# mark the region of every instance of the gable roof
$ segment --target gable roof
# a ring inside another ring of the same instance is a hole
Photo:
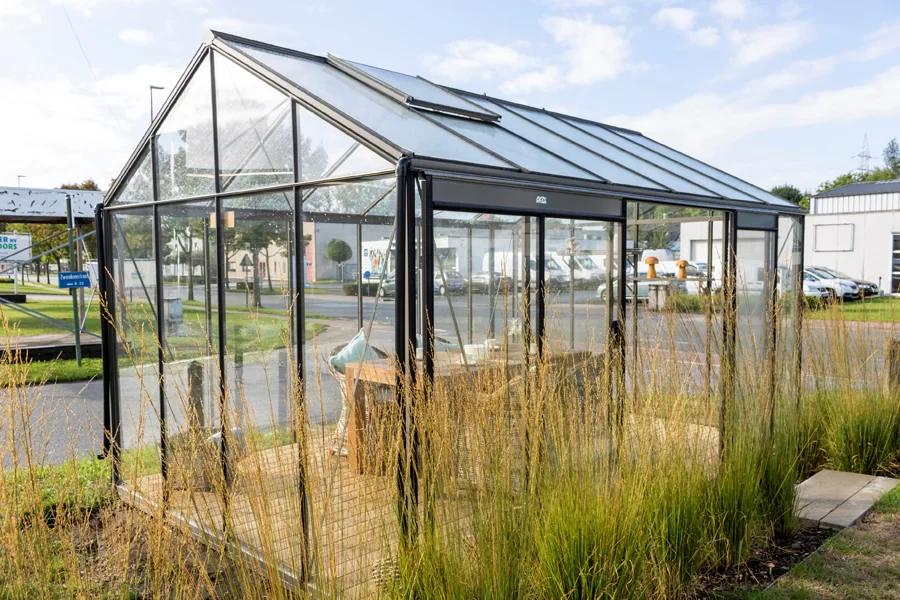
[[[483,176],[605,190],[640,199],[678,202],[711,209],[734,208],[754,211],[803,213],[796,205],[732,175],[631,130],[440,85],[425,79],[331,56],[318,56],[224,33],[210,32],[206,44],[348,133],[384,157],[397,161],[404,155],[413,159],[413,168],[441,172],[476,173]]]
[[[864,195],[900,192],[900,179],[883,181],[855,183],[846,185],[814,195],[815,198]]]

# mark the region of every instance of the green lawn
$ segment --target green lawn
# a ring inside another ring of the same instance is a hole
[[[866,299],[854,302],[846,302],[809,310],[803,316],[808,319],[821,320],[840,319],[850,321],[883,322],[889,323],[900,322],[900,298],[884,297]]]
[[[69,294],[68,290],[63,290],[51,285],[50,286],[42,284],[36,285],[32,283],[26,283],[18,285],[18,293],[31,294],[46,294],[67,295]],[[0,283],[0,293],[7,294],[12,294],[15,290],[14,284],[10,283]]]
[[[757,596],[762,600],[802,600],[811,599],[836,600],[848,598],[893,599],[900,597],[900,526],[900,486],[883,497],[876,505],[874,512],[862,522],[855,525],[828,540],[820,551],[785,576],[768,593]]]
[[[286,347],[288,326],[286,311],[229,306],[227,310],[228,353],[265,351]],[[6,385],[12,381],[30,383],[77,381],[87,380],[101,375],[100,359],[85,359],[81,368],[76,367],[74,359],[36,363],[14,366],[13,370],[5,369],[0,373],[0,384]],[[206,355],[206,320],[202,302],[184,302],[184,324],[180,334],[167,336],[167,349],[171,360],[183,360]],[[157,349],[154,323],[147,304],[133,302],[128,308],[128,323],[125,330],[136,362],[155,362]],[[8,321],[9,333],[24,336],[60,333],[64,331],[39,320],[8,308],[0,308],[0,315]],[[72,322],[72,304],[66,300],[29,303],[29,307],[59,320]],[[90,331],[99,332],[100,326],[99,304],[93,303],[85,327]],[[325,330],[327,326],[321,323],[306,322],[306,338],[311,338]],[[132,363],[126,358],[119,358],[124,368]],[[318,319],[319,315],[309,314],[307,318]],[[217,324],[214,315],[212,325],[215,331]]]

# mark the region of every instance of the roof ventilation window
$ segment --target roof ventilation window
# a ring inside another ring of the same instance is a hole
[[[349,75],[384,94],[412,108],[440,112],[452,115],[490,122],[499,121],[500,116],[420,77],[408,75],[342,59],[328,54],[329,63]]]

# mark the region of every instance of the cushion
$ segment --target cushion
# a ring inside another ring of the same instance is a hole
[[[328,359],[330,365],[339,373],[344,374],[348,363],[356,363],[363,362],[367,360],[378,360],[380,357],[366,342],[364,329],[360,329],[359,333],[339,352]]]

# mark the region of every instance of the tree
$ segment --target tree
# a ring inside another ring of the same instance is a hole
[[[808,209],[810,196],[808,193],[803,193],[795,186],[786,183],[782,185],[773,187],[770,191],[773,194],[804,208]]]
[[[101,191],[99,187],[96,182],[92,179],[87,179],[80,183],[74,183],[64,184],[59,187],[59,189],[68,190],[95,191]]]
[[[352,258],[352,248],[343,240],[334,238],[327,244],[325,252],[326,258],[338,264],[338,266]]]
[[[888,143],[883,152],[883,157],[885,168],[891,171],[893,177],[900,177],[900,144],[898,144],[897,139],[895,138]]]

